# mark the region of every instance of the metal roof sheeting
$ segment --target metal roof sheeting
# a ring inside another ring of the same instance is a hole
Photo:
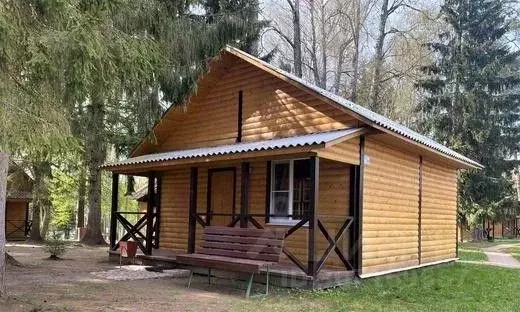
[[[346,129],[309,134],[285,138],[272,139],[268,140],[252,142],[244,142],[234,144],[183,150],[144,155],[127,159],[117,162],[105,164],[103,168],[119,166],[124,166],[174,160],[187,159],[201,157],[217,156],[240,153],[279,149],[295,147],[300,147],[324,144],[356,133],[365,129],[363,128],[352,128]]]
[[[381,115],[330,92],[314,85],[300,78],[278,68],[266,62],[256,58],[240,50],[227,45],[226,50],[242,58],[248,58],[256,62],[260,63],[264,66],[290,79],[319,94],[344,107],[378,125],[393,132],[438,151],[444,154],[476,167],[483,168],[481,164],[466,157],[437,142],[402,125]]]

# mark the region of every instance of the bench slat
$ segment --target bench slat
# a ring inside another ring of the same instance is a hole
[[[265,254],[281,254],[281,247],[271,247],[266,245],[260,244],[247,244],[225,243],[209,241],[204,241],[201,243],[201,247],[208,248],[216,249],[233,250],[251,252],[255,252]]]
[[[216,235],[204,234],[201,240],[208,241],[231,243],[248,244],[261,245],[277,247],[283,247],[283,240],[279,239],[275,239],[255,237],[232,236],[226,235]]]
[[[209,255],[223,256],[237,258],[256,260],[261,260],[271,262],[278,262],[281,255],[266,254],[262,254],[254,252],[235,251],[231,250],[217,249],[204,248],[200,248],[197,253]]]
[[[179,263],[189,265],[223,270],[228,271],[249,272],[260,272],[260,269],[266,266],[268,262],[263,262],[253,263],[252,259],[249,262],[244,259],[227,258],[223,257],[202,255],[200,254],[187,254],[183,255],[178,255],[175,260]],[[205,257],[199,257],[201,256],[207,256]]]
[[[261,268],[266,266],[274,262],[279,262],[283,246],[283,240],[285,236],[285,230],[267,229],[237,228],[231,227],[211,226],[205,228],[200,247],[195,254],[177,255],[177,262],[188,265],[242,272],[259,272]]]
[[[213,226],[209,226],[205,228],[205,234],[224,235],[238,236],[253,237],[257,237],[279,239],[283,239],[285,235],[285,231],[278,229],[270,229],[268,230],[264,229],[242,228],[229,227]]]

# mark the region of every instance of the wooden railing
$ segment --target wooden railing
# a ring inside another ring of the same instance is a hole
[[[10,231],[6,233],[6,239],[15,238],[19,238],[19,236],[18,236],[13,235],[19,232],[24,232],[23,237],[28,237],[30,233],[30,231],[32,227],[32,221],[30,220],[5,220],[6,222],[6,229],[9,225],[15,228]]]
[[[317,215],[317,225],[321,233],[329,244],[317,263],[313,268],[306,265],[284,245],[283,252],[287,258],[308,275],[315,276],[319,273],[333,252],[335,252],[346,270],[353,270],[354,268],[348,257],[338,244],[345,234],[353,225],[354,221],[354,217],[350,216],[321,216]],[[201,227],[211,226],[212,217],[230,217],[232,221],[227,224],[228,227],[235,227],[241,220],[245,220],[260,229],[264,229],[264,226],[254,218],[277,217],[281,217],[278,215],[252,214],[242,215],[238,214],[212,213],[204,212],[191,215]],[[289,237],[309,222],[310,217],[294,216],[302,219],[292,226],[286,231],[285,238]],[[332,236],[324,224],[324,220],[337,220],[341,221],[341,225],[335,236]],[[293,217],[291,214],[283,217]]]
[[[152,221],[153,235],[151,240],[147,240],[146,235],[141,231],[147,227],[149,223],[149,219],[146,212],[116,212],[115,214],[118,222],[124,227],[125,233],[119,240],[116,244],[113,250],[117,250],[121,241],[127,241],[131,239],[136,242],[140,250],[145,253],[147,249],[147,244],[152,244],[153,248],[158,248],[158,231],[157,229],[159,225],[157,219],[154,214],[151,219]],[[139,216],[137,221],[133,225],[128,219],[125,215],[135,215]]]

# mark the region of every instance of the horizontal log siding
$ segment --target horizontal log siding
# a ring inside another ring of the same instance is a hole
[[[324,219],[323,223],[333,237],[334,236],[344,220],[340,217],[345,217],[348,211],[349,185],[349,167],[348,165],[322,159],[320,162],[320,182],[319,207],[318,216],[338,216],[341,218],[335,219]],[[266,166],[266,162],[251,162],[250,197],[250,211],[254,214],[262,214],[265,212]],[[305,264],[307,260],[308,234],[307,227],[303,227],[286,239],[285,246]],[[320,231],[317,235],[317,258],[319,259],[328,245]],[[326,264],[330,266],[341,266],[342,264],[334,252],[330,257]],[[264,218],[256,218],[256,220],[264,226],[290,229],[290,226],[285,226],[269,224],[265,225]],[[348,235],[341,241],[341,245],[347,246]],[[283,262],[291,263],[284,257]]]
[[[392,269],[402,268],[418,264],[418,247],[419,179],[419,157],[415,155],[409,155],[367,137],[366,144],[366,161],[364,173],[364,177],[362,241],[362,274],[372,273]]]
[[[332,237],[334,238],[345,219],[349,214],[350,166],[346,164],[323,159],[320,159],[319,203],[318,216],[322,221]],[[318,261],[327,247],[328,243],[323,235],[318,228],[317,242]],[[348,260],[348,241],[349,237],[347,230],[338,244],[344,252]],[[342,267],[343,265],[334,251],[325,265],[332,266]],[[321,216],[334,216],[334,218],[327,219]]]
[[[173,250],[183,252],[187,251],[188,233],[189,188],[190,174],[190,167],[185,167],[166,172],[162,175],[161,202],[160,231],[160,248]]]
[[[332,160],[352,164],[359,165],[359,138],[355,138],[342,142],[318,151],[318,156]]]
[[[161,218],[161,249],[168,249],[185,252],[187,247],[188,223],[189,167],[166,172],[163,176]],[[349,165],[322,159],[320,163],[320,205],[318,215],[336,216],[345,217],[348,211],[349,185]],[[255,214],[265,214],[266,168],[266,161],[251,162],[250,191],[249,197],[250,203],[250,213]],[[307,257],[307,247],[308,235],[307,228],[303,227],[286,240],[285,246],[299,258],[302,262],[306,263]],[[208,165],[198,167],[198,176],[197,212],[206,212],[207,194],[207,183]],[[344,219],[338,218],[322,220],[332,236],[335,236]],[[240,163],[226,165],[226,167],[233,166],[237,168],[236,213],[240,212]],[[319,259],[328,245],[322,234],[318,232],[317,239],[317,254]],[[327,265],[336,266],[341,266],[339,259],[334,252],[327,261]],[[290,226],[284,226],[265,224],[263,216],[254,218],[265,227],[282,227],[289,230]],[[201,234],[203,233],[203,228],[197,224],[197,235],[196,246],[199,246]],[[346,235],[340,244],[346,249],[348,237]],[[291,260],[284,259],[288,264]],[[250,222],[249,226],[254,227]]]
[[[307,133],[345,128],[355,124],[354,119],[338,109],[295,87],[245,62],[240,60],[215,84],[207,95],[188,104],[188,106],[175,108],[167,114],[161,124],[158,139],[160,146],[148,151],[140,151],[139,155],[148,152],[157,152],[235,143],[237,137],[238,91],[243,90],[243,114],[242,141],[252,141],[297,135]]]
[[[422,263],[434,262],[439,260],[456,258],[456,218],[457,196],[457,171],[438,165],[424,159],[423,166],[422,208],[421,244],[422,248],[421,257]]]

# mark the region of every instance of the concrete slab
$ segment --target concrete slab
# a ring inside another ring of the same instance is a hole
[[[161,272],[152,272],[145,269],[151,266],[131,265],[126,265],[121,267],[118,266],[111,270],[99,272],[91,272],[91,274],[99,278],[110,280],[140,280],[144,279],[165,278],[185,278],[189,276],[190,271],[181,269],[168,269]]]

